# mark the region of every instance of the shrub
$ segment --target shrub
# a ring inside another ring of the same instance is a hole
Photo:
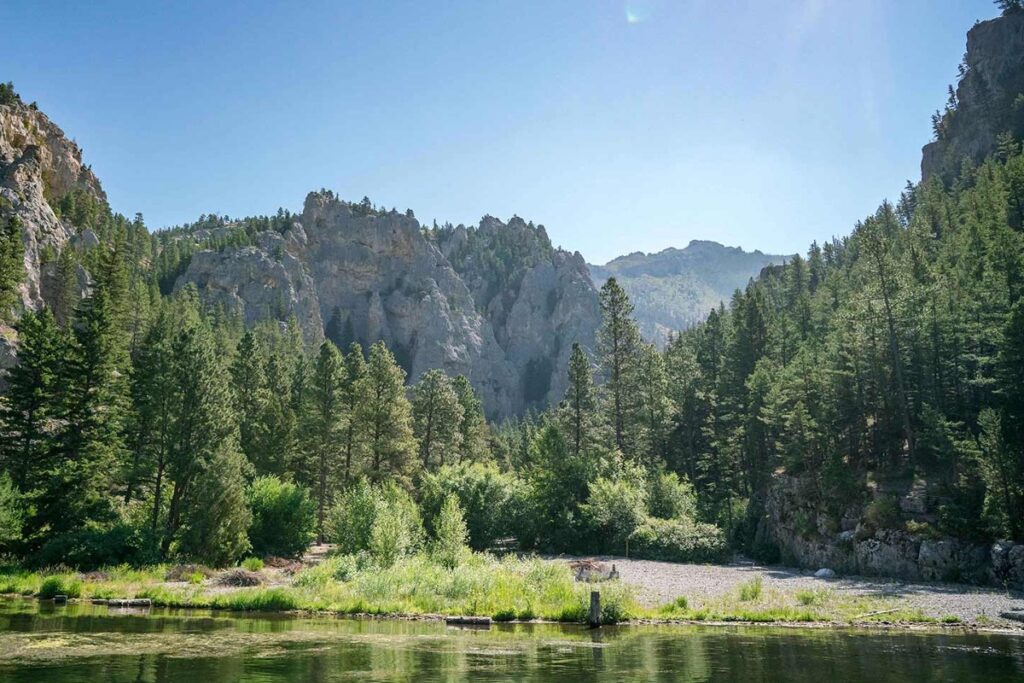
[[[598,538],[607,539],[615,549],[622,548],[627,540],[646,519],[646,492],[642,485],[642,480],[629,475],[632,473],[628,470],[616,478],[600,477],[591,484],[589,496],[586,503],[580,506],[582,512],[598,533]]]
[[[464,463],[439,468],[436,472],[425,474],[420,490],[422,510],[428,530],[434,531],[435,521],[447,497],[452,494],[456,495],[463,512],[469,536],[468,543],[473,549],[484,550],[493,547],[498,539],[517,535],[521,526],[527,492],[524,482],[513,474],[503,472],[494,464]]]
[[[60,565],[86,570],[123,564],[138,566],[156,561],[156,547],[147,531],[125,524],[118,524],[106,529],[81,529],[56,536],[45,543],[33,558],[33,564],[42,567]]]
[[[253,553],[264,556],[271,555],[286,557],[296,557],[302,554],[313,539],[315,526],[315,505],[304,488],[290,482],[285,482],[273,476],[263,476],[253,481],[248,490],[248,500],[252,513],[252,523],[248,531]]]
[[[696,497],[692,486],[686,478],[680,479],[675,472],[659,472],[651,477],[648,487],[648,511],[651,516],[663,519],[677,519],[686,518],[693,519],[696,515]]]
[[[454,494],[450,494],[446,499],[438,516],[436,524],[436,536],[432,550],[435,561],[449,569],[454,569],[467,549],[466,544],[468,536],[467,528],[458,499]]]
[[[255,557],[251,557],[244,559],[240,566],[244,569],[251,572],[258,572],[263,569],[264,563],[262,559]]]
[[[759,576],[751,580],[740,584],[739,591],[739,601],[755,601],[760,599],[763,591],[763,579]]]
[[[44,579],[40,586],[38,593],[38,597],[44,599],[51,599],[57,595],[64,595],[70,598],[78,598],[81,594],[81,584],[78,580],[67,577],[54,575]]]
[[[346,554],[356,553],[369,548],[370,538],[380,499],[379,492],[364,480],[360,480],[344,490],[336,503],[329,512],[326,524],[328,539],[337,546],[339,552]]]
[[[24,520],[24,509],[19,492],[11,480],[8,474],[4,473],[0,475],[0,552],[8,549],[21,540]]]
[[[636,530],[631,538],[630,547],[632,556],[650,559],[683,562],[715,562],[724,561],[728,556],[728,547],[721,530],[713,525],[693,522],[689,520],[666,520],[655,518],[648,518]]]
[[[868,526],[876,530],[898,528],[901,522],[901,518],[899,510],[894,499],[890,496],[879,496],[870,502],[864,513],[864,519]]]
[[[408,510],[398,506],[382,505],[377,512],[371,532],[368,551],[381,566],[390,567],[399,559],[412,553],[418,545],[422,534],[419,518],[410,514]]]
[[[816,606],[824,604],[830,595],[829,591],[821,589],[803,589],[796,592],[796,598],[801,605],[810,606]]]

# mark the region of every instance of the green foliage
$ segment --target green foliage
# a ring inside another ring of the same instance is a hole
[[[254,553],[262,556],[299,557],[313,541],[316,524],[316,507],[305,489],[293,483],[282,481],[273,475],[256,478],[249,486],[247,497],[252,516],[252,524],[249,530],[249,539]]]
[[[609,549],[618,551],[626,549],[626,542],[646,519],[646,495],[642,472],[635,468],[627,467],[623,472],[614,477],[598,477],[590,486],[588,499],[580,508],[583,514],[596,531],[595,538],[604,539]]]
[[[379,492],[365,480],[357,480],[342,491],[326,518],[326,537],[328,541],[336,544],[339,552],[345,554],[352,554],[368,549],[371,533],[378,509],[382,503]]]
[[[51,599],[58,595],[62,595],[68,598],[78,598],[81,594],[81,582],[75,579],[66,576],[54,575],[45,578],[40,586],[37,596],[42,599]]]
[[[9,81],[5,83],[0,82],[0,105],[16,105],[21,103],[21,98],[15,90],[14,87],[13,82]]]
[[[11,319],[11,310],[18,302],[17,288],[24,276],[24,252],[20,222],[16,216],[4,216],[4,203],[0,200],[0,320],[5,322]],[[0,93],[0,102],[4,98]]]
[[[397,365],[394,356],[383,342],[377,342],[371,346],[365,375],[358,380],[355,389],[359,396],[355,414],[356,428],[364,435],[369,460],[368,475],[375,480],[381,480],[387,477],[405,479],[414,462],[416,444],[413,437],[411,407],[404,389],[405,372]]]
[[[7,473],[0,473],[0,553],[13,548],[15,544],[22,540],[23,528],[25,520],[25,514],[24,505],[21,494],[15,486]]]
[[[43,567],[62,565],[82,570],[90,570],[102,567],[121,565],[140,566],[156,561],[156,548],[153,539],[147,530],[121,522],[106,528],[87,528],[69,531],[50,537],[30,558],[33,565]]]
[[[681,478],[674,472],[659,471],[652,475],[650,479],[647,500],[648,509],[651,516],[663,519],[693,519],[696,515],[696,497],[692,486],[685,478]]]
[[[432,369],[425,372],[413,389],[412,413],[413,423],[413,434],[418,442],[420,459],[423,469],[428,470],[435,466],[443,466],[446,462],[453,462],[461,459],[461,445],[463,430],[464,409],[451,379],[440,370]]]
[[[746,602],[760,600],[763,590],[763,579],[759,576],[739,585],[739,600]]]
[[[258,572],[262,570],[264,566],[263,560],[257,557],[248,557],[243,560],[240,565],[245,570],[252,572]]]
[[[392,484],[385,487],[381,496],[370,533],[367,549],[372,557],[383,567],[390,567],[398,560],[413,553],[421,544],[423,535],[422,522],[417,507],[407,493]]]
[[[424,476],[420,485],[421,506],[427,528],[431,530],[436,528],[436,520],[445,501],[452,495],[456,496],[464,514],[468,532],[468,543],[473,549],[482,550],[490,548],[500,539],[517,536],[522,528],[527,492],[525,484],[512,473],[501,471],[496,465],[466,462],[459,465],[448,465]]]
[[[467,551],[468,533],[465,520],[457,496],[449,494],[444,501],[435,523],[435,536],[431,549],[432,556],[440,564],[450,569],[456,568],[462,557]]]
[[[630,540],[630,556],[642,558],[678,562],[721,562],[727,560],[730,554],[727,542],[721,530],[714,525],[699,523],[688,520],[665,520],[651,517],[646,519],[636,530]]]
[[[894,499],[890,496],[879,496],[869,503],[864,512],[864,521],[871,528],[876,530],[893,529],[899,528],[902,524],[902,520],[899,509]]]

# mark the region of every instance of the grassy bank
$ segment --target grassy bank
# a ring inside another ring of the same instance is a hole
[[[262,585],[241,588],[222,585],[224,574],[160,565],[139,569],[119,567],[83,574],[69,571],[35,572],[15,567],[0,567],[0,593],[50,598],[58,594],[81,599],[149,598],[155,606],[270,611],[300,611],[391,616],[440,615],[486,615],[498,621],[535,620],[578,623],[586,620],[590,591],[596,587],[602,594],[602,618],[605,623],[638,620],[709,623],[898,624],[958,624],[957,617],[932,617],[902,605],[900,599],[852,595],[827,589],[788,591],[768,590],[757,579],[744,584],[726,596],[683,595],[659,607],[642,607],[629,586],[617,581],[591,584],[576,582],[567,563],[530,558],[498,558],[485,554],[468,554],[456,569],[447,569],[421,554],[406,558],[385,569],[357,556],[330,557],[319,565],[295,570],[265,568],[255,573]]]
[[[257,572],[262,586],[239,588],[221,585],[219,576],[206,577],[201,571],[187,572],[177,581],[166,580],[174,568],[163,564],[142,569],[119,567],[83,574],[65,571],[34,572],[15,567],[0,568],[0,593],[50,598],[57,594],[84,599],[149,598],[155,606],[274,611],[300,610],[346,614],[403,615],[480,615],[501,621],[539,619],[563,622],[581,622],[586,619],[591,585],[575,581],[568,565],[536,559],[496,558],[487,554],[469,554],[457,568],[449,570],[431,561],[425,554],[401,559],[390,567],[380,567],[354,556],[335,557],[294,573],[268,568]],[[602,583],[602,619],[611,624],[641,615],[628,587],[618,582]]]

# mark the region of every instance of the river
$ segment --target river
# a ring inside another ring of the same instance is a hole
[[[85,604],[60,606],[28,600],[0,600],[0,681],[72,683],[171,682],[203,683],[301,681],[537,681],[565,683],[572,681],[866,681],[1024,681],[1024,637],[1018,635],[953,632],[870,631],[841,629],[796,629],[777,627],[625,626],[596,629],[550,625],[495,625],[488,629],[455,628],[436,622],[235,614],[180,610],[119,610]]]

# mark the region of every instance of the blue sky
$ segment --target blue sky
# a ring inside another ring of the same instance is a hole
[[[786,2],[709,0],[384,2],[204,3],[97,2],[10,2],[0,4],[3,39],[0,80],[12,80],[25,99],[34,100],[82,146],[117,212],[143,214],[151,228],[179,224],[211,211],[236,216],[300,209],[307,191],[327,186],[347,198],[414,210],[419,220],[475,223],[483,214],[523,217],[545,225],[553,241],[598,263],[631,250],[654,251],[702,238],[783,254],[804,249],[811,241],[849,232],[854,223],[919,175],[920,148],[930,137],[930,114],[943,105],[965,47],[965,33],[975,21],[998,14],[991,0],[797,0]]]

